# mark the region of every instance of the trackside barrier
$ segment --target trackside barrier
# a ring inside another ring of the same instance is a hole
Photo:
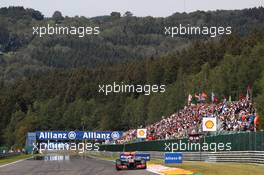
[[[264,151],[229,151],[227,152],[183,152],[183,160],[186,161],[196,161],[215,162],[228,162],[247,163],[253,163],[264,164]],[[161,159],[163,159],[163,154],[165,153],[159,152],[151,152],[151,156],[154,158]]]
[[[13,152],[15,153],[10,153],[0,154],[0,159],[10,157],[21,154],[22,153],[17,153]]]
[[[201,144],[204,143],[209,143],[207,144],[216,143],[222,143],[226,145],[227,143],[231,146],[231,150],[226,150],[229,151],[264,151],[264,131],[260,131],[256,132],[247,132],[233,133],[217,135],[207,136],[201,139]],[[100,148],[101,151],[119,152],[126,151],[154,151],[163,152],[168,150],[165,150],[165,144],[179,143],[179,142],[187,144],[189,143],[189,141],[186,137],[185,139],[176,139],[166,140],[146,141],[138,142],[122,144],[106,145],[101,145]],[[223,150],[218,150],[221,151],[225,151]],[[199,152],[199,150],[196,151]]]
[[[245,163],[249,163],[264,164],[264,151],[231,151],[227,152],[183,152],[183,161],[196,161],[215,162],[228,162]],[[98,152],[95,154],[99,154],[103,156],[110,157],[118,157],[120,153],[118,152],[113,152],[101,151],[103,152]],[[151,159],[164,159],[164,152],[147,152],[151,154]]]

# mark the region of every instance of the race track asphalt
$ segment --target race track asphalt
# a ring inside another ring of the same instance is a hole
[[[149,172],[145,170],[128,170],[116,171],[114,167],[114,162],[108,161],[87,157],[84,158],[75,156],[70,158],[69,160],[52,160],[54,161],[46,160],[34,160],[32,159],[19,162],[2,167],[0,167],[0,175],[154,175],[154,173]]]

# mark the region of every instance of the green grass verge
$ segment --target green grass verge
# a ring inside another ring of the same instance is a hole
[[[171,167],[183,168],[182,169],[193,171],[192,172],[201,174],[206,175],[263,175],[264,173],[264,165],[251,164],[241,163],[221,163],[197,162],[184,162],[183,164],[175,165],[168,165]],[[164,164],[162,160],[152,160],[151,163],[153,163]]]
[[[20,154],[22,155],[18,155],[5,158],[0,159],[0,165],[2,165],[14,162],[19,160],[29,158],[33,156],[29,154],[28,155],[24,154]]]

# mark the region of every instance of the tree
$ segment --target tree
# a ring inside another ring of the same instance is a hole
[[[65,18],[63,17],[61,12],[59,11],[55,11],[53,15],[52,14],[52,18],[56,21],[54,22],[59,22]]]
[[[3,23],[0,22],[0,51],[4,48],[1,48],[1,45],[4,46],[8,44],[9,34],[9,33],[6,27]]]
[[[40,12],[33,9],[27,9],[27,11],[31,14],[32,18],[33,18],[37,20],[43,20],[44,18],[43,14]]]
[[[132,17],[133,15],[133,13],[129,11],[125,12],[124,16],[127,17]]]
[[[122,15],[118,12],[113,12],[111,13],[111,17],[112,17],[116,19],[120,18],[121,16]]]

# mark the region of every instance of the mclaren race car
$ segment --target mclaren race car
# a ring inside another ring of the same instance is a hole
[[[144,154],[138,154],[134,152],[125,152],[120,154],[120,158],[116,160],[116,170],[129,169],[145,169],[147,168],[146,157],[142,156]],[[149,160],[149,157],[148,158]]]

